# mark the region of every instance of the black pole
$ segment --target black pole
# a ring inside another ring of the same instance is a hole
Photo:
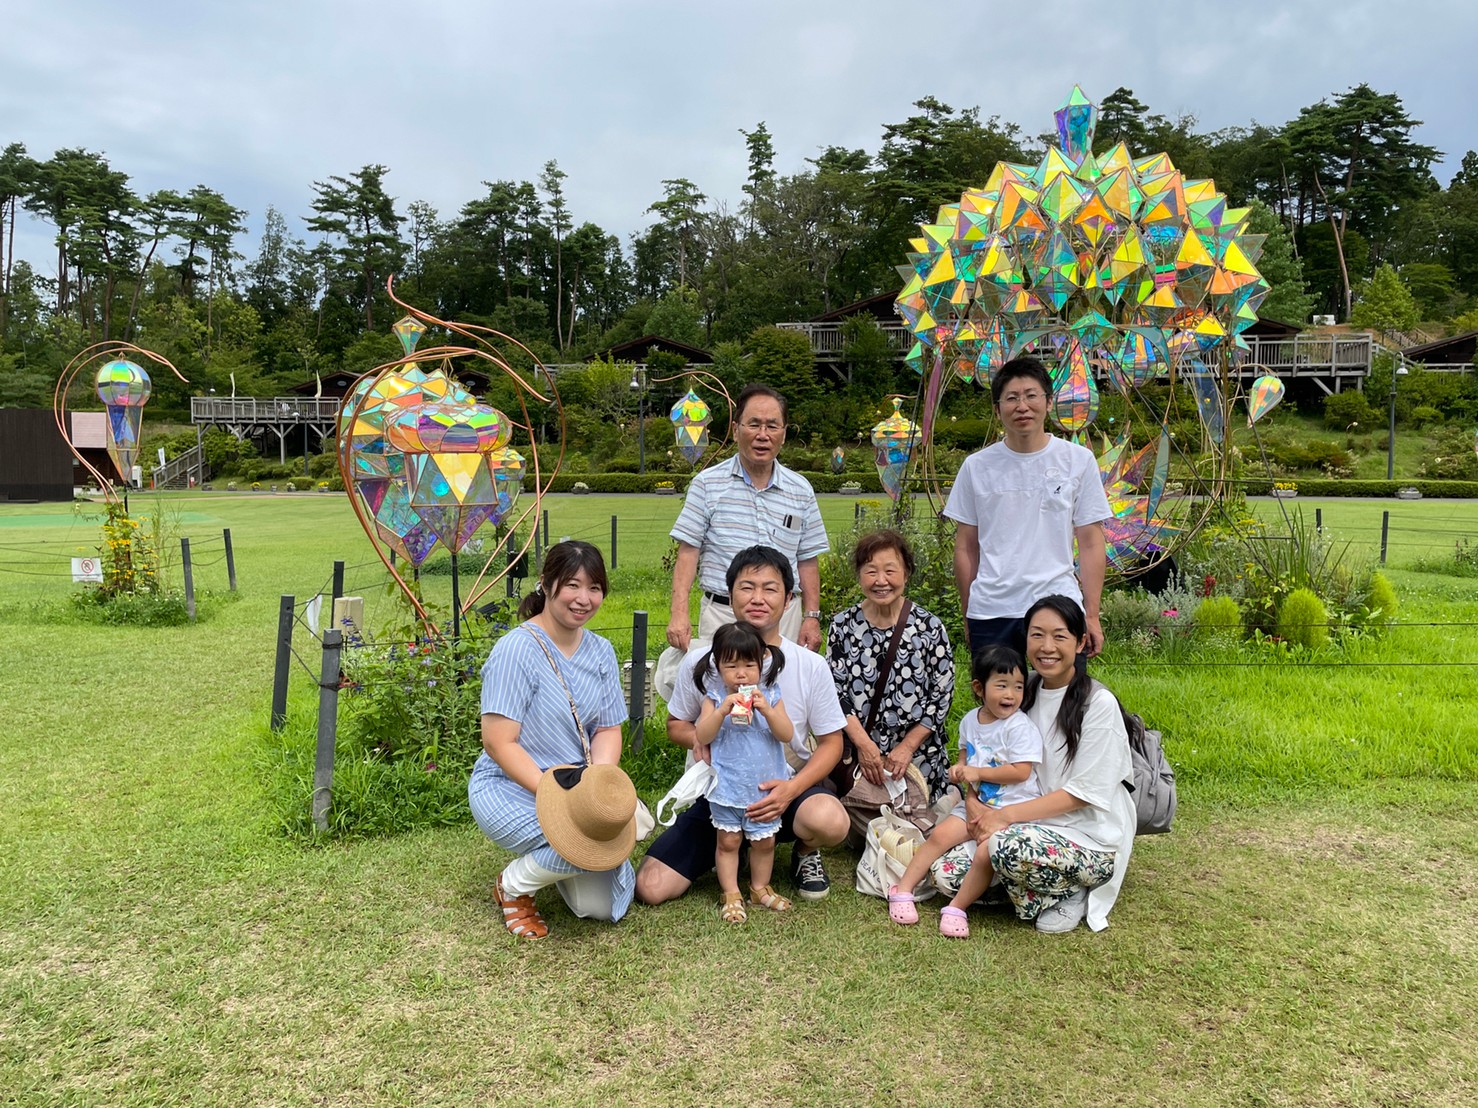
[[[181,537],[182,564],[187,615],[190,621],[194,622],[196,618],[196,606],[193,581],[193,570],[190,553],[190,540],[186,537]]]
[[[549,509],[542,509],[543,538],[543,549],[547,552],[550,544]]]
[[[323,657],[322,662],[312,800],[312,818],[317,831],[327,831],[333,777],[342,638],[341,630],[331,628],[325,631],[322,641]]]
[[[617,545],[618,523],[618,516],[613,514],[611,518],[610,570],[617,569]]]
[[[1381,540],[1380,557],[1380,564],[1385,566],[1387,559],[1387,553],[1389,522],[1389,510],[1384,510],[1382,514]]]
[[[334,561],[332,584],[332,599],[336,600],[344,595],[344,579],[345,563],[341,560]]]
[[[233,593],[237,591],[237,581],[231,532],[229,528],[224,528],[223,537],[226,563],[228,575],[229,589]]]
[[[271,711],[269,722],[270,729],[275,732],[281,729],[285,721],[294,611],[294,595],[282,595],[280,602],[277,645]]]
[[[458,555],[454,550],[451,554],[451,576],[452,598],[453,632],[454,640],[459,636],[460,628],[460,602],[458,564]]]
[[[646,390],[645,385],[642,386],[639,399],[639,474],[645,475],[645,444]]]
[[[1317,506],[1315,511],[1316,521],[1316,533],[1323,535],[1322,534],[1322,508]]]
[[[638,753],[642,751],[644,743],[644,721],[646,698],[648,613],[643,610],[633,612],[632,663],[629,714],[632,721],[632,750]]]

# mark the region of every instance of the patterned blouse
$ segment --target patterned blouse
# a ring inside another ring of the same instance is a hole
[[[885,757],[917,723],[931,728],[912,760],[928,783],[933,798],[949,783],[946,722],[952,699],[955,679],[954,653],[942,621],[924,608],[912,605],[871,736]],[[858,604],[834,616],[828,633],[828,658],[843,711],[865,724],[879,668],[894,630],[871,625]]]

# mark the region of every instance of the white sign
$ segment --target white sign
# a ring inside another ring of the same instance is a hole
[[[74,582],[94,582],[101,583],[103,580],[101,563],[99,559],[94,557],[71,558],[72,568],[72,577]]]
[[[314,635],[318,635],[320,616],[323,600],[322,594],[318,594],[305,605],[304,617],[310,629]]]

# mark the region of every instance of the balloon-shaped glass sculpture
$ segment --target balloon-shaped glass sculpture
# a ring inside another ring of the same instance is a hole
[[[873,427],[872,440],[876,453],[876,464],[884,490],[896,501],[900,497],[904,478],[912,451],[919,437],[918,427],[901,413],[902,398],[893,398],[893,413]]]
[[[1271,375],[1265,375],[1255,380],[1248,398],[1248,422],[1249,428],[1279,404],[1285,393],[1285,386],[1279,378]]]
[[[148,373],[139,365],[126,359],[116,359],[106,363],[97,371],[96,393],[105,406],[107,416],[106,435],[107,451],[123,481],[128,482],[138,454],[143,406],[151,396],[152,386]]]
[[[709,445],[708,427],[713,416],[708,404],[690,388],[685,395],[674,404],[670,413],[670,419],[674,426],[677,447],[690,464],[696,465]]]

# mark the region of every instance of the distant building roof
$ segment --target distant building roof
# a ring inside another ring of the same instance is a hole
[[[713,359],[708,351],[679,341],[655,335],[648,335],[640,338],[621,343],[591,355],[590,360],[604,359],[639,362],[644,361],[648,351],[654,347],[664,352],[678,354],[688,363],[711,364]]]
[[[1404,353],[1408,358],[1425,363],[1438,364],[1452,364],[1471,363],[1478,352],[1478,331],[1470,331],[1451,337],[1407,348]]]
[[[837,322],[855,315],[868,314],[881,321],[897,321],[898,317],[893,307],[900,290],[894,290],[876,294],[840,307],[813,318],[809,322],[816,323]]]

